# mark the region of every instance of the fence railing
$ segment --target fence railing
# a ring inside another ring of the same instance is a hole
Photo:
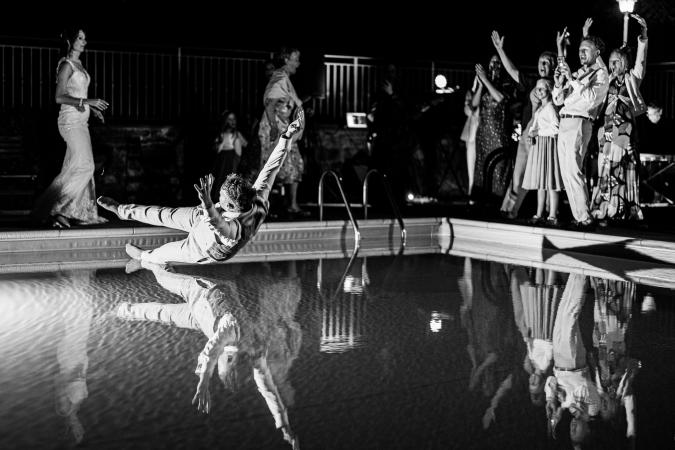
[[[240,52],[206,54],[179,48],[174,51],[156,51],[87,50],[83,57],[83,62],[92,78],[89,95],[106,99],[111,105],[108,117],[128,122],[159,121],[171,121],[187,114],[199,112],[213,117],[228,108],[255,117],[262,111],[262,97],[265,85],[264,63],[270,53],[252,52],[244,55]],[[57,63],[59,56],[58,49],[44,46],[0,45],[0,106],[4,109],[26,108],[39,109],[53,107]],[[325,79],[320,96],[314,100],[317,111],[324,118],[343,121],[346,112],[367,110],[387,70],[380,61],[371,58],[334,55],[324,55],[323,67]],[[459,86],[463,91],[470,86],[475,74],[472,64],[428,61],[414,64],[398,64],[396,68],[401,92],[414,96],[432,92],[434,76],[440,73],[445,75],[450,86]],[[663,105],[666,118],[675,116],[675,63],[650,64],[642,89],[645,99]]]

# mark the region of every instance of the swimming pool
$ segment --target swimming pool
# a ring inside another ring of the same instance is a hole
[[[302,448],[352,449],[357,448],[570,448],[568,412],[556,425],[553,440],[539,386],[530,394],[531,374],[542,359],[533,342],[550,341],[572,289],[580,295],[578,325],[588,351],[594,348],[608,400],[619,407],[612,419],[591,418],[589,441],[597,448],[627,447],[624,395],[615,395],[621,380],[630,385],[635,407],[637,448],[662,448],[673,441],[675,354],[675,306],[671,289],[554,270],[541,263],[531,267],[439,253],[400,255],[237,262],[211,266],[181,266],[171,273],[158,268],[125,274],[123,268],[0,274],[0,448],[55,448],[77,442],[85,448],[291,448],[279,426]],[[236,345],[227,346],[211,379],[211,412],[203,415],[192,403],[199,378],[194,372],[217,319],[230,313],[237,322]]]

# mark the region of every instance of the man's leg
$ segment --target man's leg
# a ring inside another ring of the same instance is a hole
[[[117,313],[117,317],[127,320],[133,320],[155,322],[159,322],[168,325],[191,329],[200,329],[199,325],[192,313],[190,306],[186,304],[167,304],[155,302],[147,303],[133,303],[123,302],[118,306]]]
[[[579,317],[587,292],[587,275],[571,273],[568,279],[557,312],[553,332],[553,353],[555,366],[564,369],[578,369],[587,366],[586,353],[579,326]]]
[[[522,188],[522,185],[530,147],[526,140],[521,139],[518,146],[516,158],[514,166],[512,180],[506,191],[500,211],[507,213],[511,217],[515,218],[518,214],[519,209],[528,191]]]
[[[571,211],[575,219],[580,223],[590,219],[587,188],[583,171],[583,164],[592,129],[592,124],[586,120],[575,118],[563,118],[560,122],[560,128],[558,138],[558,151],[561,174],[570,205]]]
[[[182,240],[168,243],[152,250],[143,250],[136,248],[135,254],[127,250],[130,256],[145,262],[163,265],[172,262],[176,262],[193,264],[206,262],[209,258],[202,253],[193,235],[189,233],[188,237]]]
[[[167,227],[184,231],[189,232],[198,219],[199,215],[199,208],[195,207],[187,207],[177,208],[128,204],[121,204],[111,198],[102,196],[97,199],[97,203],[101,206],[117,215],[120,219],[127,220],[135,220],[150,225]]]

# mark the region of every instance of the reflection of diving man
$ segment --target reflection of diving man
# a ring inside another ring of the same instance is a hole
[[[579,319],[585,302],[588,289],[588,280],[586,276],[574,273],[569,275],[556,316],[553,332],[553,345],[554,375],[548,378],[545,387],[548,414],[553,426],[562,409],[568,409],[573,416],[570,425],[570,438],[574,444],[582,444],[589,437],[589,428],[588,421],[599,412],[600,401],[597,389],[591,377],[587,360],[587,352],[582,337],[582,330]]]
[[[56,398],[55,405],[57,414],[65,418],[66,429],[72,433],[76,445],[84,439],[84,429],[78,417],[79,409],[88,396],[86,380],[88,365],[87,344],[93,311],[91,293],[86,290],[92,272],[71,272],[66,279],[70,285],[68,301],[62,303],[61,316],[64,326],[64,334],[57,347],[57,358],[59,369],[55,379],[56,391]]]
[[[286,405],[293,402],[292,390],[287,379],[287,374],[300,349],[301,333],[300,327],[294,320],[295,311],[301,295],[299,277],[290,277],[279,279],[268,276],[257,280],[244,292],[257,291],[264,297],[260,299],[261,315],[255,323],[239,297],[235,282],[218,283],[204,278],[169,272],[162,266],[144,262],[144,266],[152,270],[159,284],[171,292],[181,296],[187,304],[139,303],[135,304],[123,303],[118,307],[118,318],[155,321],[185,328],[201,330],[209,339],[199,356],[195,373],[200,376],[193,402],[201,412],[210,413],[211,407],[210,380],[217,366],[219,376],[227,388],[235,388],[237,371],[246,359],[251,362],[254,380],[272,415],[277,429],[281,429],[284,437],[294,448],[298,448],[298,441],[291,429]]]

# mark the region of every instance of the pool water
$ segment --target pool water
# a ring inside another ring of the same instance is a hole
[[[599,381],[590,368],[576,372],[597,394],[602,412],[588,420],[587,448],[673,448],[675,433],[675,305],[673,291],[634,283],[446,255],[432,254],[344,259],[307,260],[178,267],[172,272],[159,267],[127,274],[117,269],[10,275],[0,275],[0,449],[90,448],[94,449],[179,448],[289,448],[322,449],[393,448],[434,449],[571,448],[569,409],[560,409],[561,418],[551,430],[542,386],[564,355],[572,352],[580,366],[598,367]],[[211,413],[202,413],[192,404],[199,378],[195,373],[199,357],[219,323],[227,318],[237,324],[229,329],[210,383]],[[572,341],[555,338],[566,324],[572,332]],[[539,373],[543,382],[530,388],[532,373]],[[561,389],[550,392],[560,402]]]

